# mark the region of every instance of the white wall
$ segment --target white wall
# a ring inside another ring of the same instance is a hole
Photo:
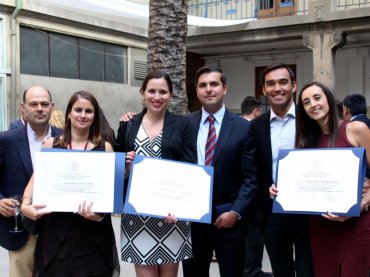
[[[338,97],[341,101],[345,96],[349,94],[356,93],[363,94],[366,98],[369,107],[370,104],[370,47],[356,47],[354,48],[349,48],[339,49],[336,54],[335,64],[336,80],[336,84],[335,93]]]
[[[289,53],[279,55],[275,54],[256,56],[248,56],[236,58],[230,58],[226,57],[217,59],[218,60],[212,59],[206,60],[206,64],[210,65],[215,64],[221,67],[227,78],[228,92],[224,100],[226,107],[235,112],[240,112],[240,102],[247,96],[255,96],[255,90],[256,86],[255,81],[255,67],[266,66],[272,63],[276,63],[297,64],[297,92],[299,92],[300,88],[305,84],[312,81],[313,68],[312,59],[312,54],[309,50],[305,52],[293,54]]]
[[[266,66],[272,63],[282,62],[288,64],[296,64],[297,90],[297,95],[305,84],[312,82],[313,74],[313,59],[311,51],[301,51],[303,52],[274,54],[257,56],[231,57],[208,58],[205,63],[209,65],[214,64],[220,66],[227,78],[228,90],[228,94],[224,97],[225,104],[231,111],[240,112],[240,104],[243,98],[247,96],[255,96],[255,67],[262,66]],[[334,93],[338,100],[342,100],[347,94],[354,93],[364,94],[367,100],[368,106],[370,106],[370,47],[360,47],[339,49],[336,54],[335,63],[336,87]]]
[[[21,77],[21,91],[24,91],[25,89],[35,85],[39,85],[47,88],[51,92],[56,109],[57,108],[65,112],[68,101],[72,94],[77,91],[84,90],[92,93],[96,97],[108,120],[115,132],[118,128],[120,116],[129,111],[137,112],[142,110],[141,102],[142,104],[141,96],[139,92],[139,87],[133,87],[126,84],[117,84],[111,83],[90,81],[67,79],[30,75],[23,74]]]

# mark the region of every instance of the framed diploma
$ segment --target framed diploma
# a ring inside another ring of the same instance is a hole
[[[360,205],[361,193],[364,182],[366,167],[365,149],[361,147],[357,148],[340,148],[280,150],[278,156],[276,184],[279,192],[273,204],[273,213],[296,213],[319,214],[327,213],[328,211],[338,215],[349,216],[360,216]]]
[[[193,164],[137,155],[134,160],[131,169],[129,182],[124,209],[125,213],[142,215],[162,218],[170,213],[180,220],[187,220],[196,222],[211,223],[212,209],[213,173],[213,167],[201,166]]]
[[[92,211],[104,213],[121,213],[123,209],[124,176],[125,160],[125,153],[102,152],[96,151],[81,151],[61,149],[48,148],[36,153],[34,176],[33,203],[46,204],[45,210],[56,212],[76,212],[78,209],[78,205],[85,201],[89,203],[93,202]]]

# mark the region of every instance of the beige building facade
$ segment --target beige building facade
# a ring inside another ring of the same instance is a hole
[[[296,72],[298,87],[298,91],[305,84],[314,80],[322,81],[334,90],[336,97],[340,100],[349,93],[363,93],[370,104],[370,0],[297,0],[291,1],[269,0],[212,1],[195,0],[188,3],[189,15],[194,9],[194,4],[197,3],[197,10],[205,9],[205,1],[209,10],[207,15],[216,14],[221,18],[226,15],[226,11],[220,11],[221,7],[225,8],[227,3],[237,5],[246,4],[255,5],[248,11],[255,11],[247,16],[243,16],[238,11],[233,15],[235,19],[244,20],[244,22],[233,26],[217,27],[202,27],[190,26],[188,34],[188,51],[199,54],[206,64],[217,64],[224,70],[228,78],[229,88],[229,93],[226,98],[226,105],[238,113],[241,100],[248,95],[260,97],[261,91],[259,81],[259,76],[263,67],[275,62],[283,62],[291,65]],[[263,2],[276,6],[270,8],[276,11],[269,16],[259,17],[260,12],[255,8]],[[276,5],[289,2],[293,6],[286,6],[278,10]],[[292,15],[282,15],[287,7],[291,8]]]
[[[205,15],[204,9],[208,8],[207,17],[217,12],[219,19],[225,19],[224,15],[232,16],[239,21],[206,21],[198,25],[189,19],[187,50],[192,58],[192,65],[188,64],[188,88],[194,81],[189,78],[201,64],[216,64],[224,70],[228,78],[229,92],[225,99],[226,107],[238,113],[241,100],[248,95],[260,97],[268,110],[268,105],[261,93],[259,77],[264,67],[274,62],[283,62],[291,65],[296,72],[298,89],[314,79],[324,82],[333,89],[339,100],[350,93],[362,93],[370,104],[370,0],[216,0],[188,0],[189,15]],[[114,129],[118,128],[118,119],[123,112],[141,110],[141,100],[138,90],[146,71],[147,26],[148,22],[148,0],[132,0],[133,5],[140,5],[140,12],[130,15],[129,6],[105,7],[82,6],[85,1],[63,0],[0,0],[0,130],[6,130],[10,121],[19,116],[19,105],[24,89],[35,84],[47,87],[52,92],[57,109],[64,110],[71,93],[80,90],[86,90],[95,94]],[[198,108],[193,86],[188,90],[190,108]]]
[[[125,112],[131,110],[137,111],[141,109],[141,99],[139,90],[146,68],[147,26],[147,19],[139,17],[122,17],[122,12],[116,15],[105,13],[100,10],[96,12],[77,5],[79,1],[19,0],[0,0],[0,131],[8,128],[9,122],[19,117],[19,105],[24,89],[34,85],[43,85],[51,91],[56,107],[64,111],[70,97],[75,91],[83,90],[91,92],[96,96],[113,128],[117,129],[120,115]],[[115,74],[114,66],[121,68],[117,71],[120,76],[110,76]],[[107,49],[118,49],[118,53],[108,53]],[[79,70],[74,74],[70,74],[75,68]],[[65,71],[58,72],[59,67]],[[101,71],[99,65],[105,68]]]

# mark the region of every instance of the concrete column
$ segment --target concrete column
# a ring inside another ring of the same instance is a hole
[[[345,45],[346,41],[346,34],[340,31],[334,29],[331,23],[326,21],[327,14],[330,12],[335,4],[334,1],[322,0],[311,0],[309,3],[309,17],[315,21],[316,23],[312,25],[307,33],[303,35],[303,45],[313,51],[313,78],[315,81],[319,81],[327,85],[332,91],[335,87],[335,71],[334,69],[335,53],[337,49]]]
[[[327,85],[331,89],[335,89],[335,67],[334,69],[335,54],[336,50],[344,45],[346,41],[346,36],[344,33],[333,31],[333,29],[327,25],[325,26],[314,26],[309,34],[303,35],[303,45],[313,51],[313,77],[314,81],[319,81]]]

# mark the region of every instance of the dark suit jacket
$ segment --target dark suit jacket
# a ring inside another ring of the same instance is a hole
[[[7,198],[12,195],[23,195],[24,190],[29,180],[33,173],[32,163],[27,133],[27,126],[22,126],[24,127],[0,133],[0,199]],[[0,215],[0,245],[9,250],[19,250],[25,243],[28,236],[28,232],[24,231],[20,233],[9,233],[9,231],[14,225],[14,217],[7,218]],[[58,129],[52,127],[52,137],[62,133],[62,130]]]
[[[251,126],[253,133],[255,137],[256,151],[256,159],[259,171],[258,177],[259,179],[259,186],[253,211],[252,220],[252,225],[257,226],[264,224],[268,216],[271,212],[272,206],[272,201],[269,196],[269,187],[273,184],[272,155],[271,141],[270,124],[270,110],[257,118],[251,121]]]
[[[366,124],[370,130],[370,120],[365,114],[361,114],[357,116],[351,121],[360,121]],[[366,175],[367,176],[365,177],[370,178],[370,169],[367,164]]]
[[[25,125],[21,119],[16,119],[18,120],[12,121],[9,125],[9,130],[20,128],[24,126],[25,126]]]
[[[173,114],[167,111],[165,115],[164,122],[161,145],[161,150],[162,158],[167,159],[195,163],[197,162],[196,153],[196,142],[195,135],[190,125],[189,119],[185,118],[185,117]],[[134,142],[142,121],[143,116],[146,112],[146,109],[137,115],[132,119],[128,137],[128,144],[126,141],[126,132],[128,124],[127,122],[122,122],[118,130],[117,139],[115,149],[115,151],[122,152],[134,151]]]
[[[226,109],[218,138],[212,165],[214,169],[213,198],[213,207],[228,203],[232,203],[232,210],[240,214],[243,219],[246,219],[247,210],[251,205],[257,189],[255,154],[255,148],[252,134],[249,122]],[[201,110],[188,115],[191,120],[191,123],[196,133],[198,133],[201,117]],[[213,212],[213,221],[216,217]]]
[[[361,114],[357,116],[352,120],[355,121],[360,121],[365,123],[368,127],[370,130],[370,120],[365,114]]]

